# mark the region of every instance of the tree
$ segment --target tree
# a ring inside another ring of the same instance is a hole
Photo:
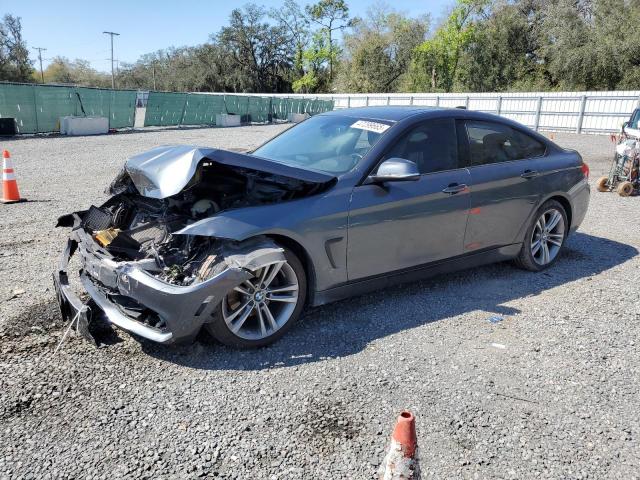
[[[386,7],[380,5],[376,8],[370,9],[365,19],[355,19],[352,23],[353,28],[351,33],[345,34],[344,47],[345,54],[337,80],[340,90],[352,92],[392,92],[400,89],[411,60],[414,49],[424,41],[429,23],[429,17],[409,18]]]
[[[64,57],[59,56],[54,58],[44,71],[44,79],[46,83],[58,83],[108,88],[111,84],[110,75],[94,70],[88,61],[79,59],[72,61]],[[39,75],[34,72],[35,78],[40,79]]]
[[[288,33],[290,41],[295,47],[294,69],[297,76],[301,77],[305,75],[304,66],[304,59],[303,59],[305,48],[309,41],[310,33],[309,27],[310,23],[299,4],[294,0],[285,0],[282,8],[273,8],[270,12],[270,16],[277,21],[280,26]]]
[[[474,91],[502,91],[512,89],[539,89],[545,87],[544,66],[539,54],[539,40],[538,33],[543,13],[540,2],[534,0],[496,5],[492,12],[487,12],[486,18],[476,23],[475,32],[472,39],[465,48],[461,57],[456,87],[460,89]]]
[[[253,4],[249,4],[240,9],[234,9],[231,14],[229,26],[223,28],[212,40],[222,48],[230,56],[233,67],[236,71],[246,75],[247,81],[242,90],[263,92],[272,91],[280,91],[291,87],[286,76],[292,67],[293,47],[287,40],[287,33],[281,25],[271,25],[263,21],[267,13],[264,9]]]
[[[23,40],[21,32],[21,18],[6,14],[0,23],[0,80],[20,82],[28,82],[32,81],[33,64],[29,57],[26,42]]]
[[[437,30],[432,38],[419,45],[415,50],[407,84],[407,88],[413,91],[441,91],[450,92],[456,80],[460,59],[467,45],[473,40],[476,29],[475,17],[485,6],[487,2],[483,0],[458,0],[457,4],[445,21]]]
[[[311,42],[303,54],[304,75],[295,81],[292,86],[295,92],[308,93],[313,93],[321,91],[328,91],[330,84],[329,78],[326,66],[328,59],[335,61],[335,52],[330,49],[326,35],[322,32],[314,32]]]
[[[349,19],[349,10],[347,5],[344,0],[321,0],[314,4],[306,7],[307,12],[311,20],[321,26],[323,31],[327,37],[329,53],[328,57],[329,65],[329,81],[331,82],[333,78],[333,68],[335,56],[337,56],[334,46],[333,37],[333,32],[347,28],[350,24]]]

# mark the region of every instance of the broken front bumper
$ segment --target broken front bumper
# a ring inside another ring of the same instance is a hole
[[[225,267],[221,272],[207,280],[187,286],[178,286],[159,280],[148,271],[152,260],[143,260],[135,262],[117,262],[79,226],[79,217],[75,216],[74,227],[54,275],[54,283],[62,316],[66,321],[77,320],[74,326],[86,338],[93,340],[88,327],[94,315],[101,311],[109,322],[123,329],[152,341],[163,343],[174,343],[192,340],[206,322],[210,321],[213,310],[218,306],[225,294],[244,281],[252,277],[252,272],[263,266],[284,261],[283,250],[268,241],[258,245],[253,244],[249,251],[237,249],[224,256]],[[86,305],[72,290],[67,272],[70,259],[76,252],[81,256],[80,282],[92,301]],[[157,315],[159,321],[152,325],[129,314],[117,299],[126,297]]]

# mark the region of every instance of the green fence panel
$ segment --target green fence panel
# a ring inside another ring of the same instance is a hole
[[[190,94],[187,96],[182,123],[184,125],[215,125],[217,114],[225,113],[225,105],[224,96],[220,95],[200,94]]]
[[[273,97],[271,100],[271,114],[273,119],[286,120],[288,115],[287,111],[288,99],[280,97]]]
[[[333,100],[328,100],[330,101],[325,101],[325,107],[324,111],[330,111],[334,110],[335,106],[335,101]]]
[[[251,122],[264,123],[270,121],[271,98],[265,97],[250,96],[248,104],[248,112]]]
[[[99,116],[108,118],[109,122],[109,128],[133,128],[135,120],[135,105],[137,93],[133,90],[113,90],[78,87],[76,92],[80,99],[76,109],[76,115],[82,115],[83,111],[86,116]]]
[[[249,96],[235,95],[225,95],[224,100],[225,98],[226,111],[230,114],[241,115],[241,122],[250,122],[249,113]]]
[[[35,91],[33,85],[10,84],[0,84],[0,117],[5,118],[15,118],[18,133],[24,134],[29,133],[37,133],[38,129],[35,104]]]
[[[92,116],[109,117],[110,105],[110,91],[101,89],[97,89],[82,87],[76,88],[77,96],[79,96],[80,102],[77,106],[76,111],[76,115],[82,115],[83,109],[86,116]]]
[[[302,109],[303,103],[300,98],[292,98],[290,99],[289,100],[289,113],[303,113]]]
[[[145,116],[144,126],[176,126],[181,124],[183,114],[187,97],[186,93],[152,92],[149,92]]]
[[[309,114],[314,115],[325,112],[324,111],[324,106],[325,100],[315,99],[311,101],[310,102],[311,112]]]
[[[53,86],[36,85],[35,91],[36,119],[39,133],[59,131],[60,127],[59,123],[60,117],[67,116],[72,116],[77,114],[77,97],[75,87]]]
[[[136,107],[137,92],[133,90],[115,90],[110,92],[109,127],[117,129],[122,128],[134,128]]]

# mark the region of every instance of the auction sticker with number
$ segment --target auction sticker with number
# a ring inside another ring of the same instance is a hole
[[[355,128],[359,129],[366,130],[378,133],[382,133],[387,130],[391,126],[386,124],[375,122],[362,120],[358,120],[353,125],[352,123],[351,128]]]

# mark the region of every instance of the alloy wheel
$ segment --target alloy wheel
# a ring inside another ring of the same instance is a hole
[[[247,340],[260,340],[272,335],[286,324],[290,319],[296,307],[299,297],[299,284],[295,271],[288,262],[284,261],[265,266],[254,273],[254,277],[242,283],[226,295],[222,303],[222,316],[228,328],[234,335]]]
[[[555,208],[551,208],[543,213],[538,219],[533,229],[530,246],[533,259],[539,265],[546,265],[552,262],[559,252],[564,241],[565,233],[565,222],[562,213]]]

